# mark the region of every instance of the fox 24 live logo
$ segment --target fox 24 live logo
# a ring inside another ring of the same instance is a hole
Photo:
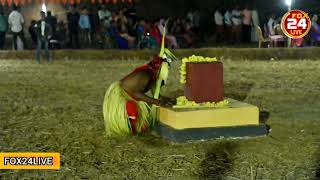
[[[289,12],[288,12],[283,16],[281,24],[281,27],[285,35],[289,37],[289,38],[296,39],[302,38],[307,35],[310,30],[311,26],[311,22],[309,17],[308,14],[300,10],[293,10]]]

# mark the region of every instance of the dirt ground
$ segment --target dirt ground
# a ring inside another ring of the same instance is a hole
[[[235,180],[270,179],[274,180],[285,179],[299,180],[306,179],[320,179],[320,73],[320,61],[303,60],[299,61],[236,61],[224,60],[225,88],[226,96],[257,105],[260,109],[271,113],[267,123],[271,128],[270,134],[266,137],[246,139],[228,139],[178,144],[164,140],[151,134],[137,137],[107,138],[104,133],[104,124],[102,114],[102,104],[105,91],[111,83],[121,78],[137,66],[147,62],[142,60],[100,61],[93,61],[81,60],[77,61],[65,60],[55,61],[50,64],[45,63],[37,64],[31,60],[0,60],[0,152],[61,152],[62,166],[59,171],[11,170],[0,170],[0,179],[226,179]],[[167,96],[175,96],[183,88],[179,83],[179,63],[174,63],[168,86],[163,90]]]

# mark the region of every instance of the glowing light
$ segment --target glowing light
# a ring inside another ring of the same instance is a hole
[[[45,3],[42,3],[41,10],[46,13],[47,13],[47,9]]]
[[[292,2],[292,0],[285,0],[285,2],[287,6],[291,6]]]

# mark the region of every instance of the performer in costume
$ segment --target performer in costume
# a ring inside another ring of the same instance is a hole
[[[160,88],[165,83],[168,76],[168,71],[169,65],[172,61],[177,59],[164,45],[165,33],[163,33],[161,49],[160,54],[155,56],[152,61],[145,65],[137,68],[123,79],[112,84],[106,92],[103,107],[103,113],[107,135],[120,135],[139,134],[144,132],[147,128],[151,128],[154,124],[155,118],[152,113],[154,109],[150,106],[158,105],[157,106],[169,105],[170,101],[166,98],[159,99]],[[153,90],[153,97],[150,97],[145,94],[150,90]]]

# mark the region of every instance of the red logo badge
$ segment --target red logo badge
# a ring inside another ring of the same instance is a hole
[[[311,26],[311,22],[309,17],[308,14],[300,10],[291,10],[293,11],[288,12],[283,16],[281,24],[281,27],[284,33],[285,34],[290,38],[295,39],[302,38],[307,35],[310,30]]]

